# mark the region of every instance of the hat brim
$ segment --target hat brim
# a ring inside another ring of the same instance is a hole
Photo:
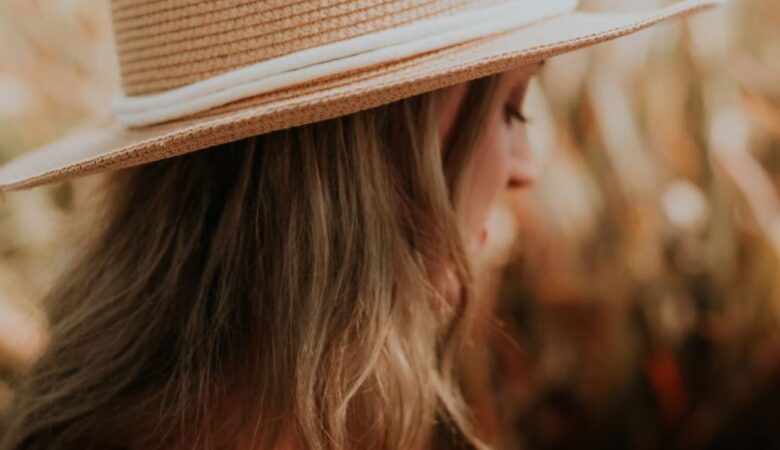
[[[494,74],[633,33],[669,19],[682,16],[722,3],[722,0],[687,0],[664,8],[648,11],[626,13],[576,12],[557,17],[493,37],[432,52],[407,59],[299,86],[282,91],[241,100],[185,119],[142,128],[126,129],[110,117],[93,129],[79,132],[24,154],[0,168],[0,191],[22,189],[101,171],[125,168],[176,156],[255,135],[337,117],[452,85]]]

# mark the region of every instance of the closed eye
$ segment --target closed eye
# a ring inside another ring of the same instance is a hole
[[[520,110],[519,108],[508,103],[505,107],[505,117],[507,124],[511,124],[512,120],[516,120],[524,124],[528,124],[529,120]]]

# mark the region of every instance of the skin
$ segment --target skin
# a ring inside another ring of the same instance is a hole
[[[485,224],[492,209],[505,191],[525,188],[533,184],[537,176],[537,165],[527,137],[526,122],[522,114],[523,101],[531,78],[537,74],[543,63],[538,63],[502,73],[499,85],[499,95],[501,100],[491,113],[484,133],[467,168],[463,183],[459,188],[460,216],[466,232],[467,245],[473,251],[482,246],[488,238]],[[439,126],[440,136],[447,136],[451,130],[455,119],[469,87],[469,82],[448,88],[446,92]]]

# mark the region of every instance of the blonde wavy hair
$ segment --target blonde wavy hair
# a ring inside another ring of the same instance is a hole
[[[374,449],[484,448],[460,391],[453,361],[469,330],[469,276],[453,197],[495,95],[495,77],[474,81],[443,151],[437,129],[442,92],[434,92],[332,120],[258,136],[112,174],[103,193],[103,219],[92,222],[89,242],[51,291],[44,303],[50,326],[50,344],[36,364],[20,377],[0,449],[232,449],[237,448]],[[457,299],[445,298],[441,281],[453,273],[464,289]]]

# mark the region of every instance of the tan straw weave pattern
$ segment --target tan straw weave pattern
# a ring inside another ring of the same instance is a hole
[[[380,28],[388,28],[396,24],[450,10],[462,4],[465,0],[446,0],[442,2],[427,0],[413,10],[407,10],[405,5],[395,1],[372,5],[376,0],[353,0],[346,2],[329,0],[337,3],[325,10],[321,9],[303,13],[295,12],[296,7],[287,7],[261,14],[242,14],[237,16],[230,10],[217,13],[218,18],[206,19],[210,24],[205,26],[197,20],[189,19],[190,27],[176,32],[157,34],[147,38],[125,41],[122,34],[121,53],[123,68],[126,72],[131,73],[195,61],[206,56],[228,54],[227,48],[237,43],[253,45],[255,49],[275,48],[267,52],[269,58],[277,56],[287,48],[295,48],[306,44],[307,38],[314,39],[314,44],[333,42],[329,35],[351,37]]]
[[[114,30],[121,37],[124,44],[129,50],[133,48],[143,48],[144,44],[155,38],[162,36],[174,37],[176,32],[190,30],[200,32],[194,36],[216,34],[202,29],[213,30],[217,27],[218,31],[225,31],[221,21],[243,19],[250,24],[254,24],[283,19],[289,16],[295,16],[303,14],[309,14],[324,7],[346,7],[355,0],[324,0],[318,4],[314,4],[305,0],[296,0],[271,8],[265,3],[261,9],[246,0],[233,0],[234,5],[221,5],[227,0],[217,0],[218,4],[206,10],[202,7],[175,10],[160,14],[147,15],[128,20],[124,20],[116,25],[122,27]],[[149,32],[148,27],[154,27],[154,32]],[[204,21],[211,22],[204,25]]]
[[[160,23],[160,18],[164,21],[175,20],[209,11],[221,10],[257,2],[257,0],[211,0],[207,1],[199,0],[113,0],[111,6],[114,19],[122,22],[122,26],[137,26],[142,24],[146,25]],[[262,3],[266,10],[282,7],[287,5],[305,2],[307,0],[267,0]],[[137,19],[141,22],[133,22]]]
[[[494,4],[501,0],[269,0],[265,1],[229,0],[214,0],[199,2],[188,0],[162,0],[142,3],[137,0],[114,0],[114,24],[123,88],[127,95],[143,95],[176,88],[245,66],[298,51],[400,26],[424,19],[439,17],[469,8]]]

